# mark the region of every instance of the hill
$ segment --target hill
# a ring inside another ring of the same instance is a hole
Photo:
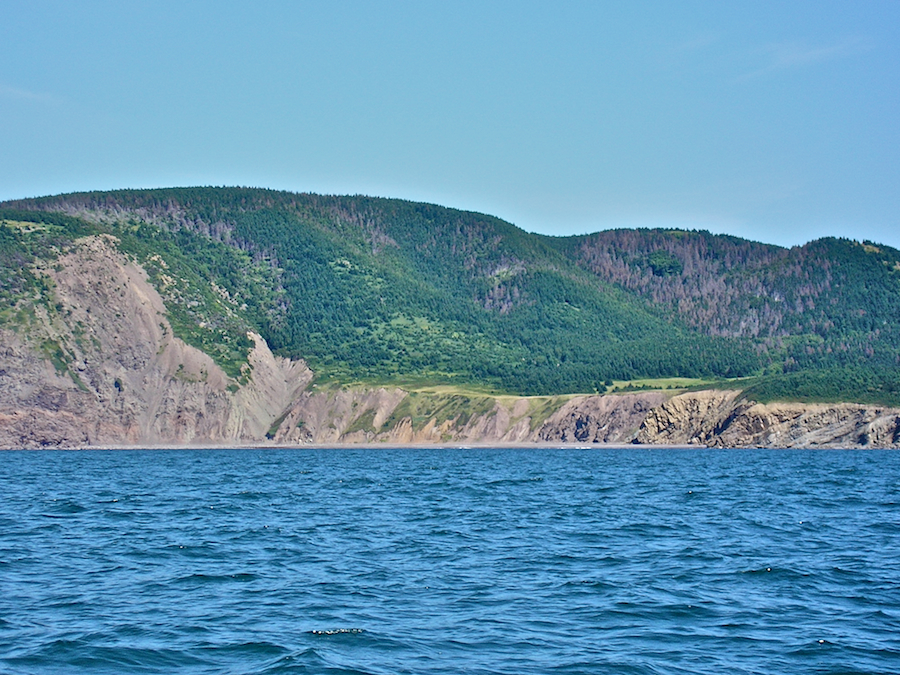
[[[622,230],[559,239],[527,233],[495,217],[388,198],[322,196],[240,188],[187,188],[74,194],[4,203],[0,207],[1,325],[27,333],[60,312],[47,276],[41,273],[81,237],[106,235],[144,271],[163,300],[174,335],[209,355],[236,384],[247,378],[252,343],[247,331],[261,335],[276,356],[308,362],[319,383],[404,386],[446,385],[497,394],[544,395],[603,392],[614,383],[686,377],[707,381],[751,378],[740,383],[755,399],[844,400],[899,404],[900,392],[900,251],[873,243],[825,238],[791,250],[698,231]],[[44,352],[66,367],[73,351],[44,339]]]

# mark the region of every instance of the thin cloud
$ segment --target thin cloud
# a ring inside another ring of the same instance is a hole
[[[798,42],[786,42],[766,45],[755,52],[762,55],[766,63],[763,67],[758,68],[742,76],[740,80],[750,79],[775,72],[802,68],[823,62],[836,60],[858,54],[869,50],[873,47],[868,40],[860,37],[850,37],[834,44],[822,46],[811,46]]]
[[[21,101],[27,101],[45,103],[50,103],[54,104],[60,102],[55,96],[45,93],[38,93],[0,84],[0,97],[10,100]]]

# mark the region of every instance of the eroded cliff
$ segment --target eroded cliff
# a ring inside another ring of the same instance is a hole
[[[763,447],[786,448],[799,447],[846,448],[861,447],[900,448],[900,409],[845,403],[840,404],[780,403],[761,404],[741,399],[739,391],[701,391],[676,396],[650,411],[634,439],[640,443],[699,444],[717,447]]]
[[[248,380],[241,386],[230,380],[209,356],[174,337],[162,300],[142,270],[119,253],[111,236],[85,237],[43,273],[53,282],[55,306],[34,305],[34,317],[18,331],[2,330],[0,338],[3,348],[0,366],[0,445],[6,447],[72,447],[90,445],[140,445],[238,442],[258,440],[269,428],[272,420],[302,391],[313,376],[304,363],[275,358],[259,336],[252,335],[256,347],[250,352]]]
[[[851,404],[760,404],[742,399],[739,391],[708,391],[681,393],[644,392],[619,395],[516,398],[404,391],[396,388],[318,389],[306,363],[275,357],[261,336],[250,333],[253,345],[240,378],[231,378],[206,354],[175,337],[164,302],[143,270],[118,251],[114,237],[103,235],[79,239],[71,250],[40,271],[52,286],[53,304],[34,303],[30,316],[15,329],[0,329],[0,448],[120,446],[342,443],[426,444],[431,443],[629,443],[731,447],[900,447],[900,410]]]

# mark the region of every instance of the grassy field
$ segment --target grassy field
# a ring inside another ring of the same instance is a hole
[[[425,377],[408,376],[393,378],[389,381],[380,379],[358,380],[349,383],[326,375],[316,378],[317,388],[324,391],[345,388],[367,389],[381,387],[402,389],[411,393],[444,397],[482,398],[487,397],[495,399],[503,405],[510,406],[517,400],[524,398],[533,401],[535,406],[544,401],[553,401],[564,402],[574,397],[596,395],[597,392],[585,392],[557,395],[520,396],[501,391],[489,386],[481,387],[469,382],[457,384],[437,383]],[[671,378],[647,378],[627,380],[614,380],[604,393],[613,394],[641,391],[669,391],[676,392],[709,388],[733,388],[742,389],[755,382],[756,378],[699,378],[673,377]]]
[[[754,378],[734,378],[728,379],[712,378],[708,379],[696,378],[672,377],[674,378],[655,378],[613,381],[612,386],[607,388],[607,393],[618,393],[645,390],[667,390],[680,391],[707,388],[742,388]]]

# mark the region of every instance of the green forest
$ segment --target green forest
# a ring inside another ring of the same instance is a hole
[[[82,193],[0,204],[0,296],[3,302],[0,321],[9,325],[26,320],[28,303],[53,301],[34,266],[52,260],[78,237],[100,232],[115,236],[120,250],[142,265],[165,300],[176,335],[213,356],[232,378],[240,379],[250,345],[247,330],[259,331],[277,354],[307,360],[321,381],[343,384],[457,384],[489,393],[550,394],[604,392],[613,380],[683,377],[725,382],[738,377],[756,399],[845,400],[897,403],[900,397],[900,251],[870,242],[826,238],[790,250],[701,231],[622,230],[559,238],[531,234],[495,217],[409,201],[355,196],[338,197],[245,188],[188,188]]]

